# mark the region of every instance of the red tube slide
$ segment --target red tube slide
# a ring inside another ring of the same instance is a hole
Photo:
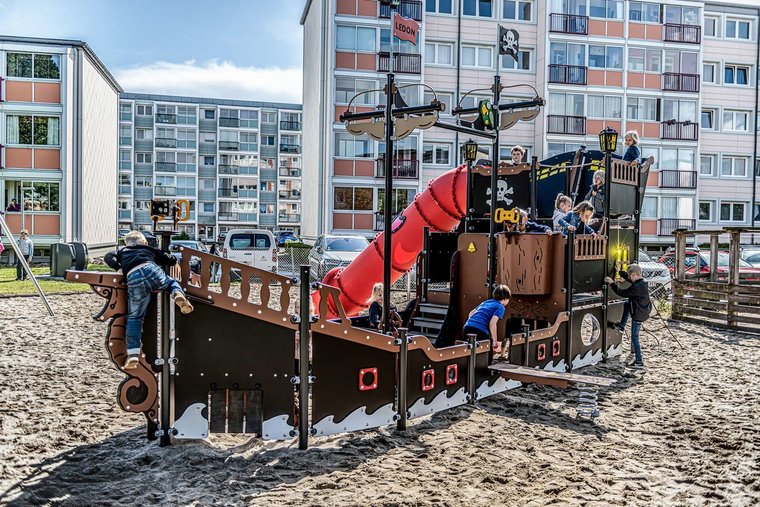
[[[416,196],[414,200],[392,224],[392,268],[391,279],[393,283],[413,267],[417,257],[423,246],[423,229],[426,225],[432,232],[448,232],[455,228],[465,216],[466,202],[466,164],[449,171],[429,182],[426,190]],[[367,248],[349,265],[344,268],[336,268],[327,273],[323,281],[324,284],[338,287],[341,291],[341,301],[347,316],[356,315],[361,309],[367,307],[366,301],[371,295],[372,286],[383,279],[383,253],[384,237],[385,232],[378,234]],[[330,300],[328,304],[328,318],[335,318],[337,313]]]

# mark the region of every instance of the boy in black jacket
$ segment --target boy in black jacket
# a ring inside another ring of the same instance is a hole
[[[170,293],[183,314],[192,313],[193,307],[186,297],[181,287],[177,281],[167,276],[159,266],[174,266],[177,261],[174,256],[149,246],[143,234],[139,231],[131,231],[125,237],[125,247],[106,255],[104,260],[112,269],[121,270],[126,278],[128,290],[128,310],[126,330],[127,357],[123,365],[124,369],[134,369],[138,367],[142,335],[143,320],[153,291],[160,290]]]
[[[618,294],[629,299],[624,306],[624,311],[620,322],[614,325],[617,329],[623,332],[629,317],[632,317],[631,330],[631,342],[635,357],[633,361],[626,365],[636,368],[643,368],[643,361],[639,338],[641,323],[648,319],[652,306],[649,295],[648,284],[642,277],[640,265],[630,264],[626,271],[620,271],[618,275],[632,284],[627,288],[621,288],[609,277],[605,277],[604,281]]]

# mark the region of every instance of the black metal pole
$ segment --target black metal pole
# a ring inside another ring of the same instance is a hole
[[[496,232],[495,211],[497,207],[498,172],[500,155],[499,150],[499,116],[497,111],[494,115],[495,138],[492,146],[491,190],[490,201],[491,199],[489,230],[489,258],[488,281],[488,296],[489,298],[494,288],[496,272]],[[500,77],[497,73],[494,77],[493,90],[493,104],[498,105],[500,98]]]
[[[383,322],[385,333],[390,332],[391,287],[392,251],[392,201],[393,179],[392,171],[393,167],[393,144],[394,126],[392,112],[394,101],[394,93],[393,54],[391,50],[391,59],[389,65],[390,70],[387,76],[386,93],[386,105],[385,118],[386,122],[385,141],[385,158],[384,162],[385,170],[384,220],[383,277]],[[391,34],[391,46],[394,38]]]
[[[160,370],[160,434],[159,445],[163,447],[171,444],[170,434],[171,414],[171,377],[169,365],[170,357],[170,316],[172,301],[169,294],[161,292],[159,308],[160,330],[160,349]],[[169,252],[169,244],[174,231],[158,231],[161,239],[160,247],[163,252]],[[169,275],[169,267],[164,267],[164,271]]]
[[[299,437],[299,449],[304,450],[308,448],[309,428],[309,409],[310,373],[309,360],[310,338],[310,283],[310,268],[309,264],[300,266],[300,277],[299,342],[299,385],[298,389],[299,395],[299,417],[298,421]]]
[[[566,258],[565,262],[566,270],[566,276],[565,283],[566,289],[565,298],[566,308],[568,312],[568,320],[566,326],[566,340],[565,349],[566,371],[572,371],[573,331],[573,306],[574,260],[574,245],[575,233],[572,231],[568,231],[567,235]]]
[[[530,325],[524,323],[521,327],[524,339],[523,360],[523,366],[529,366],[530,356]]]
[[[609,260],[609,253],[611,246],[610,198],[611,182],[612,177],[611,172],[611,155],[608,151],[605,155],[605,182],[604,187],[605,191],[603,225],[607,239],[607,246],[605,251],[604,272],[604,276],[608,276]],[[603,292],[602,321],[601,331],[602,335],[603,362],[607,362],[608,322],[609,287],[607,283],[602,283]]]
[[[398,413],[397,430],[406,430],[408,417],[407,410],[408,366],[408,353],[407,328],[399,328],[396,342],[399,347],[398,364],[398,407],[397,406]]]
[[[424,271],[420,274],[421,286],[421,294],[422,302],[428,302],[428,289],[430,281],[430,228],[426,225],[423,229],[423,252],[422,250],[423,259],[422,266]]]
[[[531,216],[533,220],[538,220],[537,201],[537,167],[538,161],[536,156],[533,156],[531,162],[531,194],[530,196]]]
[[[469,404],[475,404],[475,392],[476,388],[475,383],[475,374],[477,354],[477,335],[472,333],[467,335],[468,344],[470,351],[470,355],[468,363],[467,380],[468,400]]]
[[[465,226],[465,232],[471,232],[471,221],[472,211],[471,194],[472,172],[472,167],[473,161],[468,159],[467,162],[466,194],[466,203]]]

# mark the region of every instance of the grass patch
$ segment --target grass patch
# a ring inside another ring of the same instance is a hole
[[[16,281],[16,270],[15,266],[0,268],[0,296],[10,296],[36,294],[36,290],[31,280],[21,281]],[[90,292],[90,286],[87,284],[70,282],[63,280],[58,280],[40,279],[38,281],[42,290],[46,295],[59,293],[78,292]],[[48,266],[33,266],[32,270],[35,276],[47,275],[51,272]],[[87,271],[113,271],[107,265],[99,264],[88,264]]]

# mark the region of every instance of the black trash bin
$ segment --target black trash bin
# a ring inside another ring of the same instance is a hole
[[[53,277],[64,277],[66,270],[72,269],[74,265],[76,256],[74,248],[71,244],[65,243],[56,243],[51,246],[50,269],[50,275]]]
[[[74,261],[74,266],[77,271],[85,270],[89,262],[87,245],[85,243],[77,242],[73,242],[69,244],[71,244],[75,254]]]

